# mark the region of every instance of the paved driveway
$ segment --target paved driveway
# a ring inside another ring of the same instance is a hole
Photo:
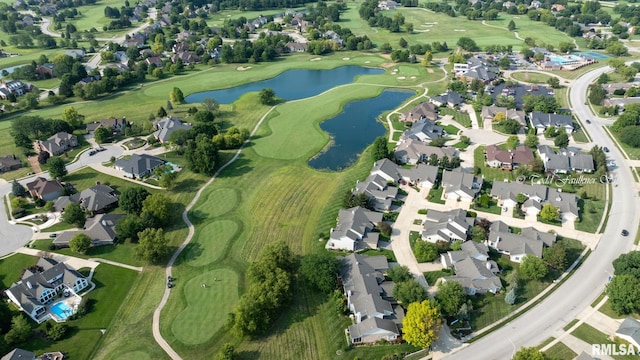
[[[117,145],[102,145],[106,150],[98,152],[97,151],[94,155],[90,155],[90,150],[83,152],[79,157],[77,161],[67,166],[69,172],[76,170],[85,166],[88,166],[92,164],[100,164],[104,162],[107,162],[113,157],[117,158],[123,155],[123,148]]]

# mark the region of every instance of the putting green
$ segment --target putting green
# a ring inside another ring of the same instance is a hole
[[[202,205],[195,209],[196,212],[206,214],[207,217],[216,217],[225,214],[237,206],[239,198],[239,195],[237,190],[230,188],[219,188],[209,193],[205,201],[200,203]]]
[[[238,300],[238,275],[230,269],[217,269],[194,277],[187,282],[183,288],[183,295],[187,303],[187,307],[178,314],[171,324],[172,331],[177,340],[187,345],[197,345],[208,341],[224,324],[227,318],[226,314],[232,311],[234,305]],[[216,311],[211,310],[214,303]],[[202,284],[207,285],[203,289]]]
[[[185,256],[189,265],[195,267],[207,265],[216,261],[222,256],[227,245],[232,238],[237,234],[239,226],[238,223],[232,220],[218,220],[210,223],[198,229],[194,238],[189,246]]]

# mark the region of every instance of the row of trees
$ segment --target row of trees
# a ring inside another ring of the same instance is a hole
[[[614,273],[614,277],[607,285],[606,290],[612,309],[620,315],[640,312],[640,251],[632,251],[628,253],[620,255],[617,259],[613,261]]]
[[[282,241],[277,241],[268,244],[261,250],[257,258],[248,268],[247,275],[249,284],[247,291],[243,294],[234,310],[229,317],[227,325],[236,335],[253,337],[264,333],[278,317],[281,310],[290,303],[292,297],[294,276],[298,266],[298,261],[286,243]]]

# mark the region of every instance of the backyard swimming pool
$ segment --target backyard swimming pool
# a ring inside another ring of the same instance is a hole
[[[61,301],[51,306],[50,311],[52,313],[57,317],[61,319],[65,319],[74,313],[73,309],[68,305],[65,302]]]

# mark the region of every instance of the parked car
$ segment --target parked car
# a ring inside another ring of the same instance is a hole
[[[56,238],[57,237],[57,233],[51,233],[53,234],[49,234],[49,238]]]
[[[106,150],[107,149],[101,146],[97,148],[96,147],[96,151],[101,152]]]
[[[608,153],[609,151],[608,147],[603,147],[603,151]]]
[[[94,150],[92,150],[88,152],[89,156],[92,156],[96,154],[96,151]]]
[[[621,233],[622,236],[628,236],[629,234],[627,230],[625,229],[623,229]]]
[[[591,122],[588,118],[586,121],[587,124],[591,124]]]

